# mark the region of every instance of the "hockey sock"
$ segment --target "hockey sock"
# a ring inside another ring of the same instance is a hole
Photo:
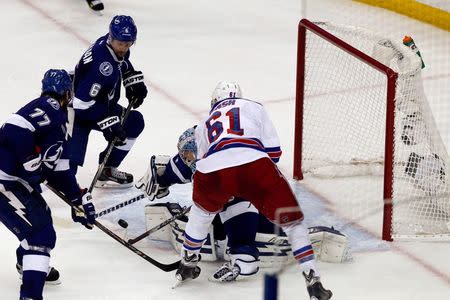
[[[298,223],[293,225],[287,226],[282,226],[282,228],[287,235],[289,240],[292,247],[293,256],[299,264],[302,271],[308,274],[310,270],[314,270],[316,276],[320,276],[319,272],[316,267],[314,253],[309,237],[307,228],[301,223]]]
[[[23,271],[22,284],[20,290],[20,296],[26,298],[41,300],[44,286],[47,275],[49,268],[49,263],[50,257],[42,254],[34,253],[36,254],[25,254],[23,257]]]

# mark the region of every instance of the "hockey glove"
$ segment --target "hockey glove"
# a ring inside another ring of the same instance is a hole
[[[142,104],[148,93],[147,88],[144,82],[144,77],[141,71],[130,70],[124,73],[123,78],[123,84],[125,88],[126,94],[126,98],[134,105],[132,106],[135,110],[137,108]]]
[[[120,122],[120,118],[117,116],[111,116],[97,123],[105,138],[108,142],[112,142],[117,136],[117,140],[115,144],[117,146],[121,146],[125,144],[126,142],[127,135],[123,127]]]
[[[83,189],[80,196],[72,202],[75,206],[72,206],[72,218],[74,222],[80,223],[89,229],[93,229],[95,222],[95,208],[92,202],[91,203],[92,198],[91,194],[86,190],[88,189]]]

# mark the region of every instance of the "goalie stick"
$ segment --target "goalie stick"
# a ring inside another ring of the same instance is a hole
[[[112,142],[111,141],[108,145],[107,151],[104,157],[102,162],[98,167],[97,171],[94,177],[88,190],[91,193],[96,183],[102,172],[109,157],[111,153],[115,143],[118,139],[119,138],[115,137]],[[123,125],[128,117],[132,108],[134,101],[130,101],[127,107],[123,117],[121,121],[121,125]]]
[[[95,220],[95,225],[102,231],[130,250],[158,268],[166,272],[174,271],[179,268],[180,261],[175,262],[170,264],[164,264],[155,260],[139,250],[129,243],[117,235],[99,222]],[[46,186],[60,198],[70,206],[74,207],[72,203],[66,198],[64,194],[58,191],[49,185],[47,183]],[[75,207],[75,209],[80,210],[79,208]]]
[[[139,241],[146,237],[162,228],[176,220],[183,216],[189,212],[191,208],[191,206],[187,207],[185,207],[181,212],[177,214],[156,226],[148,230],[142,234],[136,237],[137,238],[129,239],[128,242],[130,244],[134,244]]]

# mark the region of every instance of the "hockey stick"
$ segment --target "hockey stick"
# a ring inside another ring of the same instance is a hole
[[[102,162],[98,167],[97,171],[94,177],[88,190],[88,192],[92,192],[96,183],[102,172],[115,144],[118,139],[116,136],[111,143],[108,144],[107,151],[104,157]],[[130,101],[127,107],[123,117],[121,121],[121,125],[125,124],[125,122],[129,115],[131,110],[134,103],[134,101]]]
[[[183,216],[189,212],[191,208],[191,206],[187,207],[185,207],[181,212],[177,214],[156,226],[148,230],[142,234],[136,237],[137,238],[129,239],[128,242],[130,244],[134,244],[139,241],[146,237],[162,228],[176,220]]]
[[[155,260],[139,250],[129,243],[117,235],[99,222],[95,220],[95,225],[102,231],[130,250],[158,268],[166,272],[174,271],[179,268],[180,261],[175,262],[170,264],[164,264]],[[66,198],[64,194],[58,191],[49,185],[47,183],[46,186],[71,207],[75,206]],[[75,207],[76,210],[81,211],[78,207]]]
[[[128,205],[136,202],[146,197],[145,196],[144,194],[140,194],[136,196],[123,202],[119,203],[114,206],[107,208],[95,214],[96,219],[97,218],[105,215],[115,211]]]

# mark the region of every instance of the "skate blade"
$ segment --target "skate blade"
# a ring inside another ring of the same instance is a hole
[[[62,282],[58,279],[59,280],[51,281],[47,281],[46,280],[45,285],[53,286],[62,284],[60,283]]]
[[[238,281],[246,280],[247,278],[240,276],[239,276],[232,280],[226,280],[219,278],[214,278],[214,276],[212,275],[206,279],[210,282],[212,282],[222,284],[229,284]],[[247,276],[252,278],[254,277],[252,276]]]
[[[226,282],[224,281],[219,278],[219,279],[214,277],[213,275],[210,276],[206,279],[210,282],[221,283]]]
[[[115,182],[109,181],[99,181],[99,179],[95,185],[96,188],[111,189],[127,189],[133,187],[133,182],[125,184],[119,184]]]
[[[47,286],[54,286],[59,285],[61,284],[61,280],[59,279],[58,279],[54,281],[45,281],[44,285],[45,284]],[[21,282],[22,280],[22,275],[19,275],[19,278]]]
[[[172,289],[175,289],[180,286],[180,285],[184,282],[178,279],[176,279],[176,281],[172,287]]]
[[[103,16],[104,9],[102,10],[94,10],[93,8],[89,7],[89,10],[95,15],[99,16]]]

